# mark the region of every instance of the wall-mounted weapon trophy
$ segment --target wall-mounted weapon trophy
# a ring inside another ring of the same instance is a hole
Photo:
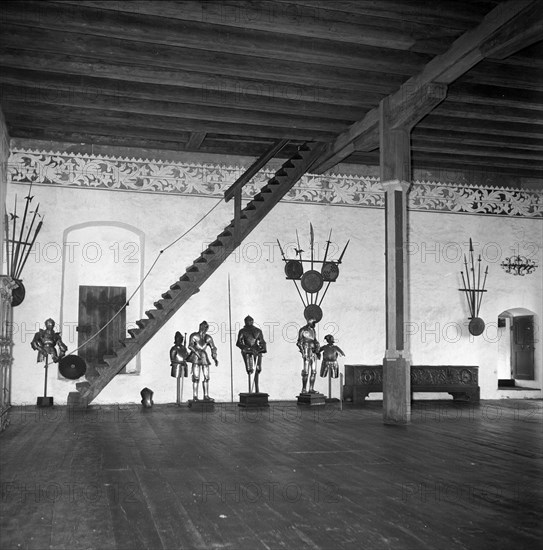
[[[324,394],[314,391],[314,383],[316,376],[316,367],[320,346],[317,340],[314,327],[323,317],[321,305],[332,282],[336,281],[339,275],[339,267],[350,241],[347,242],[338,260],[329,260],[328,255],[331,242],[332,229],[329,234],[323,260],[319,260],[315,258],[313,227],[310,223],[310,259],[303,259],[298,233],[296,230],[297,247],[295,259],[288,259],[279,241],[277,241],[284,261],[286,278],[293,281],[304,307],[304,316],[308,324],[300,329],[297,344],[299,350],[303,358],[302,383],[302,390],[298,398],[298,404],[309,405],[321,405],[325,403]],[[298,280],[305,295],[305,300],[298,286]],[[309,270],[304,271],[304,263],[309,264]],[[320,293],[326,282],[324,290],[319,300]],[[320,271],[314,268],[320,263]],[[306,388],[309,380],[309,390]]]
[[[45,366],[44,397],[37,397],[37,407],[47,407],[53,405],[53,397],[47,397],[47,383],[49,360],[50,355],[54,363],[58,363],[64,356],[68,348],[63,342],[59,333],[54,331],[55,321],[49,318],[45,322],[45,329],[41,329],[35,334],[31,343],[32,349],[38,351],[37,362],[41,362],[45,360]]]
[[[488,274],[488,265],[484,272],[484,278],[481,286],[481,255],[479,254],[477,261],[478,264],[477,269],[475,268],[472,239],[470,237],[469,250],[470,259],[469,262],[469,268],[466,255],[464,255],[465,274],[461,271],[462,280],[464,288],[458,290],[465,293],[470,315],[470,320],[468,328],[469,332],[474,336],[478,336],[483,333],[485,326],[483,319],[478,316],[480,311],[483,294],[485,290],[486,279]]]
[[[12,293],[12,306],[15,307],[22,303],[25,297],[25,288],[22,282],[21,275],[39,233],[43,224],[43,220],[42,216],[39,212],[39,203],[34,210],[30,210],[30,204],[34,198],[31,194],[32,186],[31,184],[28,193],[25,199],[26,202],[20,226],[18,221],[20,217],[17,213],[17,195],[15,198],[14,210],[10,213],[5,212],[4,221],[5,227],[6,257],[7,273],[15,282],[17,286]],[[29,224],[27,223],[29,214],[33,214]],[[35,227],[35,223],[38,217],[42,218]]]
[[[189,353],[187,349],[183,343],[184,341],[183,337],[179,331],[176,331],[174,339],[174,345],[170,350],[171,377],[177,378],[177,405],[181,406],[182,402],[183,384],[185,377],[188,377],[188,367],[187,360]],[[186,339],[186,333],[185,335],[185,341]]]

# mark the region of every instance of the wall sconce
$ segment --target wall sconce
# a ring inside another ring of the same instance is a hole
[[[509,274],[517,275],[522,276],[533,273],[538,266],[534,260],[529,259],[524,256],[517,255],[517,256],[508,257],[500,264],[503,269]]]

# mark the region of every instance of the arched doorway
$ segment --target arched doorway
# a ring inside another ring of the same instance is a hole
[[[535,326],[535,313],[525,308],[511,308],[501,313],[498,317],[498,364],[497,368],[498,378],[498,388],[516,387],[519,381],[534,381],[536,377],[535,361],[536,349]]]

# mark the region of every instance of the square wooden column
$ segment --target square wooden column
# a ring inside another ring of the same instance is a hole
[[[386,349],[383,361],[383,419],[385,424],[405,424],[409,422],[411,414],[410,385],[410,374],[411,360],[404,334],[407,311],[407,299],[408,291],[406,246],[407,242],[407,193],[411,177],[410,154],[410,127],[406,125],[394,126],[395,118],[388,97],[380,103],[380,167],[381,183],[385,192],[386,306]]]
[[[410,374],[411,360],[407,344],[404,337],[404,330],[407,312],[407,264],[406,260],[407,210],[406,205],[409,182],[400,180],[391,180],[382,182],[385,194],[386,288],[386,349],[383,361],[383,419],[386,424],[404,424],[410,422]]]

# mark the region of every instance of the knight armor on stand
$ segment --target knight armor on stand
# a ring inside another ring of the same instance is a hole
[[[48,355],[52,357],[53,362],[58,362],[65,354],[68,348],[63,342],[59,333],[54,331],[55,323],[53,319],[50,318],[45,321],[45,329],[41,329],[35,333],[33,340],[31,342],[31,347],[38,352],[37,362],[41,362],[47,359]]]
[[[189,340],[189,346],[190,354],[187,360],[192,363],[193,401],[198,401],[198,390],[201,373],[203,376],[202,387],[204,401],[214,401],[209,396],[209,366],[211,363],[206,349],[210,348],[212,358],[216,366],[218,366],[217,351],[212,338],[207,332],[209,326],[207,322],[203,321],[199,326],[199,331],[191,334]]]
[[[171,376],[175,378],[186,377],[188,376],[188,369],[187,358],[189,354],[186,348],[183,344],[183,337],[179,331],[176,331],[174,339],[174,345],[170,350]]]
[[[317,360],[320,356],[319,352],[320,346],[316,337],[315,324],[315,319],[309,318],[307,324],[299,329],[297,344],[299,350],[303,358],[302,381],[302,394],[313,393],[318,393],[314,389],[314,385],[316,377],[317,367]],[[307,383],[309,379],[309,392],[307,389]]]
[[[245,366],[249,379],[249,393],[253,393],[253,384],[251,384],[251,376],[254,372],[253,380],[255,393],[260,393],[259,388],[259,377],[262,367],[262,355],[267,352],[266,344],[261,330],[254,326],[254,320],[251,316],[247,316],[244,320],[245,326],[239,331],[236,345],[241,351]]]
[[[320,373],[320,377],[329,377],[338,378],[339,374],[339,368],[338,359],[339,355],[345,356],[344,352],[335,344],[334,336],[330,335],[326,335],[324,340],[328,343],[319,348],[322,355],[322,361]]]

